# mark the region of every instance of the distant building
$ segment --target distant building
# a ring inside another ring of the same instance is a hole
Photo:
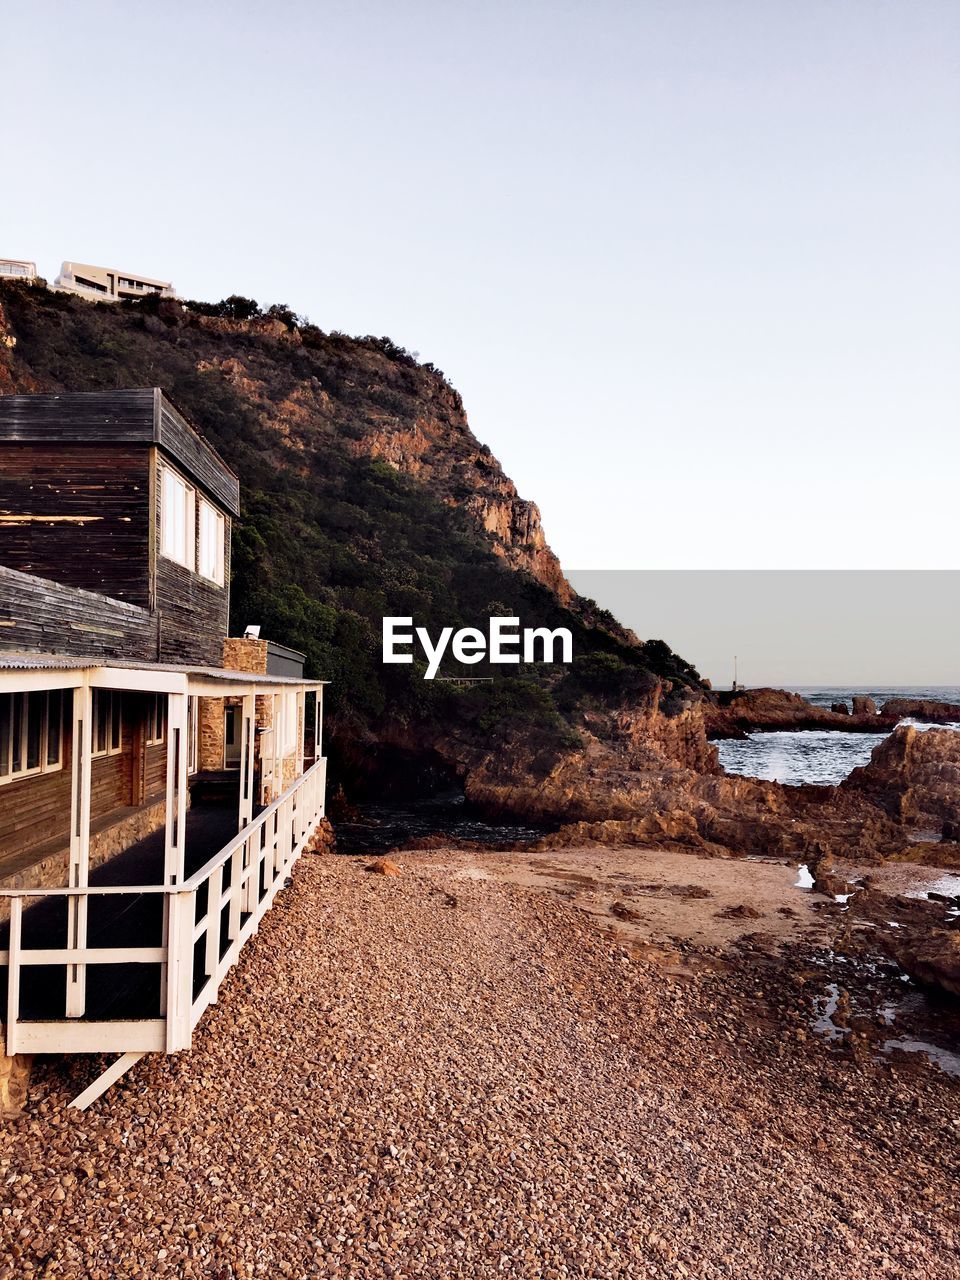
[[[29,261],[0,258],[0,279],[33,280],[37,278],[36,263]]]
[[[94,301],[115,301],[132,298],[140,298],[150,294],[158,294],[165,297],[176,297],[176,292],[172,283],[112,268],[68,261],[64,261],[53,286],[60,291],[69,292]]]

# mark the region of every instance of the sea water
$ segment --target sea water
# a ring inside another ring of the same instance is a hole
[[[721,765],[729,772],[794,785],[804,784],[835,785],[844,779],[854,768],[867,764],[874,748],[888,736],[886,732],[876,733],[815,729],[750,733],[745,740],[724,740],[717,742]],[[835,702],[845,701],[851,710],[853,696],[871,696],[878,707],[892,698],[920,701],[956,702],[958,706],[957,721],[946,727],[960,730],[960,687],[802,687],[794,690],[814,705],[828,708]]]

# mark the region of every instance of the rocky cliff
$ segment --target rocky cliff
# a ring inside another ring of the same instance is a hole
[[[574,748],[587,721],[632,714],[654,688],[669,693],[659,718],[668,721],[685,696],[696,699],[703,689],[697,673],[659,641],[643,645],[594,604],[575,597],[545,539],[536,505],[520,496],[498,461],[470,430],[460,397],[441,372],[385,339],[323,332],[280,306],[265,312],[247,299],[233,298],[214,305],[153,298],[122,305],[94,304],[40,287],[1,286],[0,291],[0,393],[160,385],[231,464],[241,479],[242,515],[234,529],[231,610],[234,633],[256,620],[267,634],[306,652],[310,671],[331,680],[329,721],[335,763],[349,786],[374,769],[379,787],[392,775],[415,781],[445,771],[464,777],[470,761],[509,739],[542,771]],[[408,613],[435,635],[443,626],[484,626],[490,614],[516,613],[526,626],[567,626],[574,635],[574,667],[497,668],[495,684],[467,690],[421,680],[422,670],[381,665],[381,617]]]

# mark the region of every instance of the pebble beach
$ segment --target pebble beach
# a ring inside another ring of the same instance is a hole
[[[305,856],[197,1030],[192,1053],[144,1059],[84,1114],[65,1106],[106,1063],[88,1058],[38,1060],[25,1114],[0,1132],[0,1277],[164,1277],[510,1277],[817,1278],[960,1276],[960,1218],[957,1195],[960,1082],[937,1071],[839,1058],[807,1032],[803,1005],[769,956],[672,971],[573,905],[542,889],[463,874],[455,854],[401,858],[401,875],[374,875],[361,858]]]

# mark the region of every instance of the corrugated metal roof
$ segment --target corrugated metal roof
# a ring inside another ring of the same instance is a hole
[[[245,672],[216,667],[190,666],[158,662],[152,663],[58,654],[18,653],[0,653],[0,670],[97,670],[106,668],[150,672],[165,672],[200,677],[217,681],[233,683],[298,686],[304,684],[316,685],[329,683],[323,681]]]

